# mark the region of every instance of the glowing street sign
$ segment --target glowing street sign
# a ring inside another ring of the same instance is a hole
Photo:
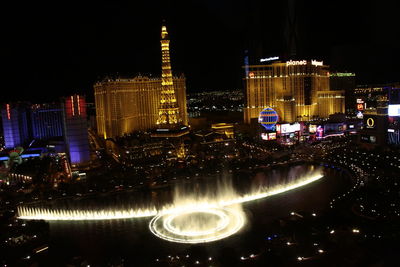
[[[277,60],[280,58],[277,56],[273,57],[264,58],[260,59],[260,62],[265,62],[270,61]]]

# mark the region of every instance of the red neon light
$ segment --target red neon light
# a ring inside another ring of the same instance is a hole
[[[80,104],[80,100],[79,95],[77,95],[77,99],[78,105],[77,104],[78,108],[78,115],[82,114],[81,113]]]
[[[71,98],[71,102],[72,116],[75,116],[74,104],[74,100],[72,95]]]

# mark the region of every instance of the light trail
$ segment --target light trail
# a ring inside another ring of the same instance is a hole
[[[73,221],[96,220],[101,220],[124,219],[145,217],[160,216],[173,213],[181,213],[190,210],[204,210],[219,207],[224,207],[243,203],[265,198],[299,188],[306,185],[321,179],[324,175],[318,174],[304,179],[300,179],[292,183],[268,189],[264,192],[258,192],[241,196],[236,196],[228,197],[217,200],[203,199],[205,200],[196,200],[190,201],[186,204],[179,204],[179,203],[168,205],[158,210],[156,208],[142,209],[110,210],[102,210],[98,211],[94,210],[71,210],[53,209],[34,207],[18,206],[18,219],[35,220],[58,221]]]

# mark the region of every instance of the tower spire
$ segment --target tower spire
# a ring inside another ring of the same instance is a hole
[[[178,107],[175,93],[173,83],[172,71],[170,62],[169,43],[170,41],[168,35],[167,28],[164,21],[161,28],[161,38],[162,66],[162,84],[161,97],[157,122],[158,127],[163,127],[172,128],[176,126],[181,123],[181,120]]]

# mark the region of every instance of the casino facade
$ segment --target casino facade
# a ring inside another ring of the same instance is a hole
[[[330,90],[329,75],[329,66],[324,65],[322,61],[312,60],[291,60],[287,61],[277,61],[261,63],[257,65],[246,66],[246,77],[244,78],[246,91],[246,104],[244,110],[244,122],[249,124],[252,118],[257,118],[262,110],[267,107],[271,107],[277,111],[281,122],[285,122],[292,123],[298,121],[307,121],[319,118],[328,118],[330,114],[339,113],[344,113],[345,109],[345,92],[340,90],[336,91]]]

